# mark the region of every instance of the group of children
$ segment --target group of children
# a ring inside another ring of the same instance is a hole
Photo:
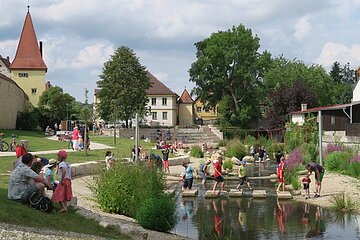
[[[224,191],[225,179],[222,173],[223,157],[219,156],[213,161],[208,159],[205,163],[201,164],[198,173],[199,177],[203,180],[201,182],[203,187],[206,187],[206,180],[210,178],[210,174],[209,169],[210,164],[213,164],[214,171],[213,174],[215,181],[213,187],[213,192],[215,192],[218,185],[220,184],[221,188],[221,191]],[[187,162],[183,162],[183,166],[185,170],[182,174],[183,178],[183,186],[182,190],[191,189],[193,181],[193,174],[194,170],[192,166],[190,166]],[[247,165],[246,161],[242,161],[241,165],[239,167],[238,171],[239,183],[236,188],[239,189],[245,182],[249,190],[252,190],[249,179],[246,172],[246,165]]]
[[[66,162],[67,157],[68,155],[66,151],[60,150],[57,154],[57,159],[50,159],[47,165],[45,165],[41,162],[40,158],[33,158],[35,159],[31,165],[31,169],[36,173],[41,176],[43,176],[52,188],[53,193],[51,199],[52,202],[58,202],[62,208],[58,212],[67,212],[67,204],[72,198],[71,175],[71,168],[70,164]],[[55,171],[57,168],[58,181],[55,181]],[[29,182],[30,185],[34,185],[35,181],[32,179],[30,179]]]

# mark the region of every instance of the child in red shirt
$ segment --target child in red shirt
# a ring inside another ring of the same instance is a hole
[[[282,157],[281,160],[281,161],[277,169],[278,184],[277,191],[278,192],[279,192],[281,185],[282,187],[282,191],[285,191],[284,174],[284,170],[285,162],[284,164],[285,158],[286,157]]]
[[[305,199],[311,198],[310,197],[310,193],[309,188],[310,190],[310,184],[311,180],[310,177],[311,173],[309,171],[306,176],[303,179],[302,177],[302,182],[305,193]]]

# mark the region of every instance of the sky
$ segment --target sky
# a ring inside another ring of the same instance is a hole
[[[352,68],[360,67],[360,0],[234,0],[58,0],[0,0],[0,55],[14,58],[17,45],[26,14],[29,5],[38,40],[44,42],[44,60],[48,67],[47,80],[60,87],[80,101],[84,101],[84,88],[89,89],[90,102],[104,63],[108,60],[115,49],[121,46],[127,46],[134,50],[142,65],[172,90],[180,95],[185,87],[190,91],[195,85],[189,81],[188,71],[192,63],[196,61],[194,44],[208,37],[213,33],[243,24],[260,38],[260,52],[267,50],[275,57],[281,55],[291,59],[299,59],[308,64],[320,64],[328,70],[334,61],[338,61],[343,65],[348,62]]]

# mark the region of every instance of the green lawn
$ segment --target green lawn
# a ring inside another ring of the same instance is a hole
[[[128,239],[128,237],[121,236],[114,228],[102,228],[96,221],[87,219],[77,214],[72,210],[65,214],[45,214],[7,199],[7,193],[8,175],[0,175],[0,204],[1,208],[0,215],[0,222],[39,228],[45,228],[89,234],[100,236],[110,239]],[[7,141],[11,140],[11,133],[19,134],[19,139],[24,139],[29,140],[31,151],[53,150],[60,149],[67,149],[67,142],[54,141],[44,138],[43,134],[39,132],[13,131],[0,131],[1,132],[5,132]],[[70,152],[68,158],[68,163],[77,163],[98,160],[104,160],[106,150],[89,150],[87,156],[82,152]],[[117,145],[111,150],[116,158],[131,157],[131,150],[134,145],[134,140],[126,139],[117,139]],[[9,173],[12,169],[12,165],[16,158],[13,156],[11,157],[0,157],[0,174]],[[113,138],[104,136],[90,136],[91,141],[113,146]],[[159,150],[149,150],[155,145],[151,143],[140,142],[144,147],[148,149],[148,153],[153,151],[159,153]],[[56,158],[56,154],[46,154],[41,156],[49,159]]]
[[[67,142],[59,141],[48,140],[44,134],[43,132],[37,131],[29,131],[9,130],[0,130],[0,132],[5,133],[5,137],[4,140],[10,145],[12,139],[10,135],[15,134],[19,137],[15,141],[19,142],[22,140],[28,140],[29,146],[30,151],[41,151],[59,149],[66,149],[68,145],[68,143]]]

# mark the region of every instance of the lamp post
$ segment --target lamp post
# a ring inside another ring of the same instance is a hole
[[[66,125],[66,131],[68,131],[68,102],[66,105],[67,112]]]

